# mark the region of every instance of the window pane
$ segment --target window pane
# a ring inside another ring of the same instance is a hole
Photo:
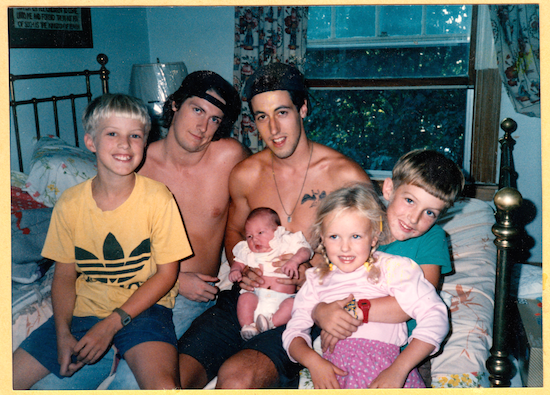
[[[444,6],[439,5],[435,6],[427,6],[427,14],[426,33],[431,35],[440,34],[465,34],[469,37],[470,33],[471,17],[470,6]]]
[[[311,107],[306,122],[309,137],[313,140],[334,148],[355,160],[366,170],[391,170],[399,157],[412,149],[423,148],[434,149],[443,153],[457,163],[462,164],[464,159],[464,144],[466,97],[466,89],[420,89],[416,90],[311,90]]]
[[[422,6],[380,6],[380,36],[384,37],[391,36],[397,36],[418,35],[422,33]]]
[[[466,77],[468,76],[471,12],[472,6],[416,5],[414,6],[361,6],[309,7],[308,36],[308,43],[305,66],[307,79],[348,79]]]
[[[331,37],[331,7],[314,6],[309,8],[308,19],[308,28],[307,35],[309,40],[316,40],[327,39]]]
[[[375,7],[340,6],[338,7],[334,7],[336,14],[336,29],[335,36],[338,38],[365,37],[373,37],[375,34],[375,24],[376,18],[375,11]]]
[[[468,66],[469,44],[463,44],[451,46],[395,48],[365,48],[361,49],[347,48],[308,48],[306,53],[305,74],[308,79],[326,79],[339,78],[346,79],[363,78],[367,79],[386,78],[458,77],[468,76]]]

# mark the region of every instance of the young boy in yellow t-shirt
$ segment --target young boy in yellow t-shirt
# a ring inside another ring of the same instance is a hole
[[[52,290],[53,317],[29,336],[13,354],[14,389],[28,389],[51,372],[60,377],[66,377],[98,361],[113,344],[128,363],[142,388],[155,389],[179,387],[178,356],[171,309],[178,291],[177,280],[180,260],[190,256],[192,252],[181,217],[173,196],[164,185],[135,173],[142,160],[151,123],[146,107],[138,100],[123,94],[106,94],[92,101],[83,116],[85,146],[96,154],[98,171],[95,177],[65,191],[55,207],[42,255],[56,261]]]

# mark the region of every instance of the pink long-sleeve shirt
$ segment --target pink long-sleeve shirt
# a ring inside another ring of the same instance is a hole
[[[381,273],[378,283],[374,284],[367,280],[367,271],[363,265],[351,273],[344,273],[334,265],[333,271],[326,275],[321,285],[315,268],[307,269],[306,274],[306,281],[297,294],[293,305],[292,316],[283,334],[283,345],[287,353],[292,340],[297,337],[302,337],[311,348],[312,343],[310,335],[311,328],[314,324],[311,314],[314,307],[320,302],[328,303],[343,299],[352,293],[356,299],[372,299],[390,295],[395,297],[402,309],[418,322],[409,339],[405,322],[396,324],[370,322],[360,325],[357,331],[350,336],[354,338],[362,338],[379,341],[400,346],[415,338],[436,346],[432,354],[437,352],[449,329],[447,309],[432,284],[426,280],[420,267],[411,259],[376,251],[374,255],[377,260],[374,264],[379,267]]]

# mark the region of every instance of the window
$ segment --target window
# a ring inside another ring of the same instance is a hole
[[[431,148],[439,151],[463,166],[466,175],[470,175],[475,75],[473,68],[473,54],[475,50],[472,23],[475,19],[475,5],[427,5],[393,6],[309,6],[308,39],[305,67],[305,75],[311,88],[311,106],[307,129],[311,138],[339,150],[357,161],[374,178],[387,176],[398,158],[409,150],[417,148]]]

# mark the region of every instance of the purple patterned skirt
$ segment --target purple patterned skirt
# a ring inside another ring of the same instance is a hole
[[[347,376],[336,376],[341,388],[352,389],[366,389],[378,375],[382,371],[390,366],[399,354],[400,350],[398,346],[374,340],[354,338],[349,338],[338,342],[333,353],[327,352],[323,353],[324,358],[340,368],[348,372]],[[403,388],[425,388],[425,385],[421,377],[416,368],[411,371],[406,380]]]

